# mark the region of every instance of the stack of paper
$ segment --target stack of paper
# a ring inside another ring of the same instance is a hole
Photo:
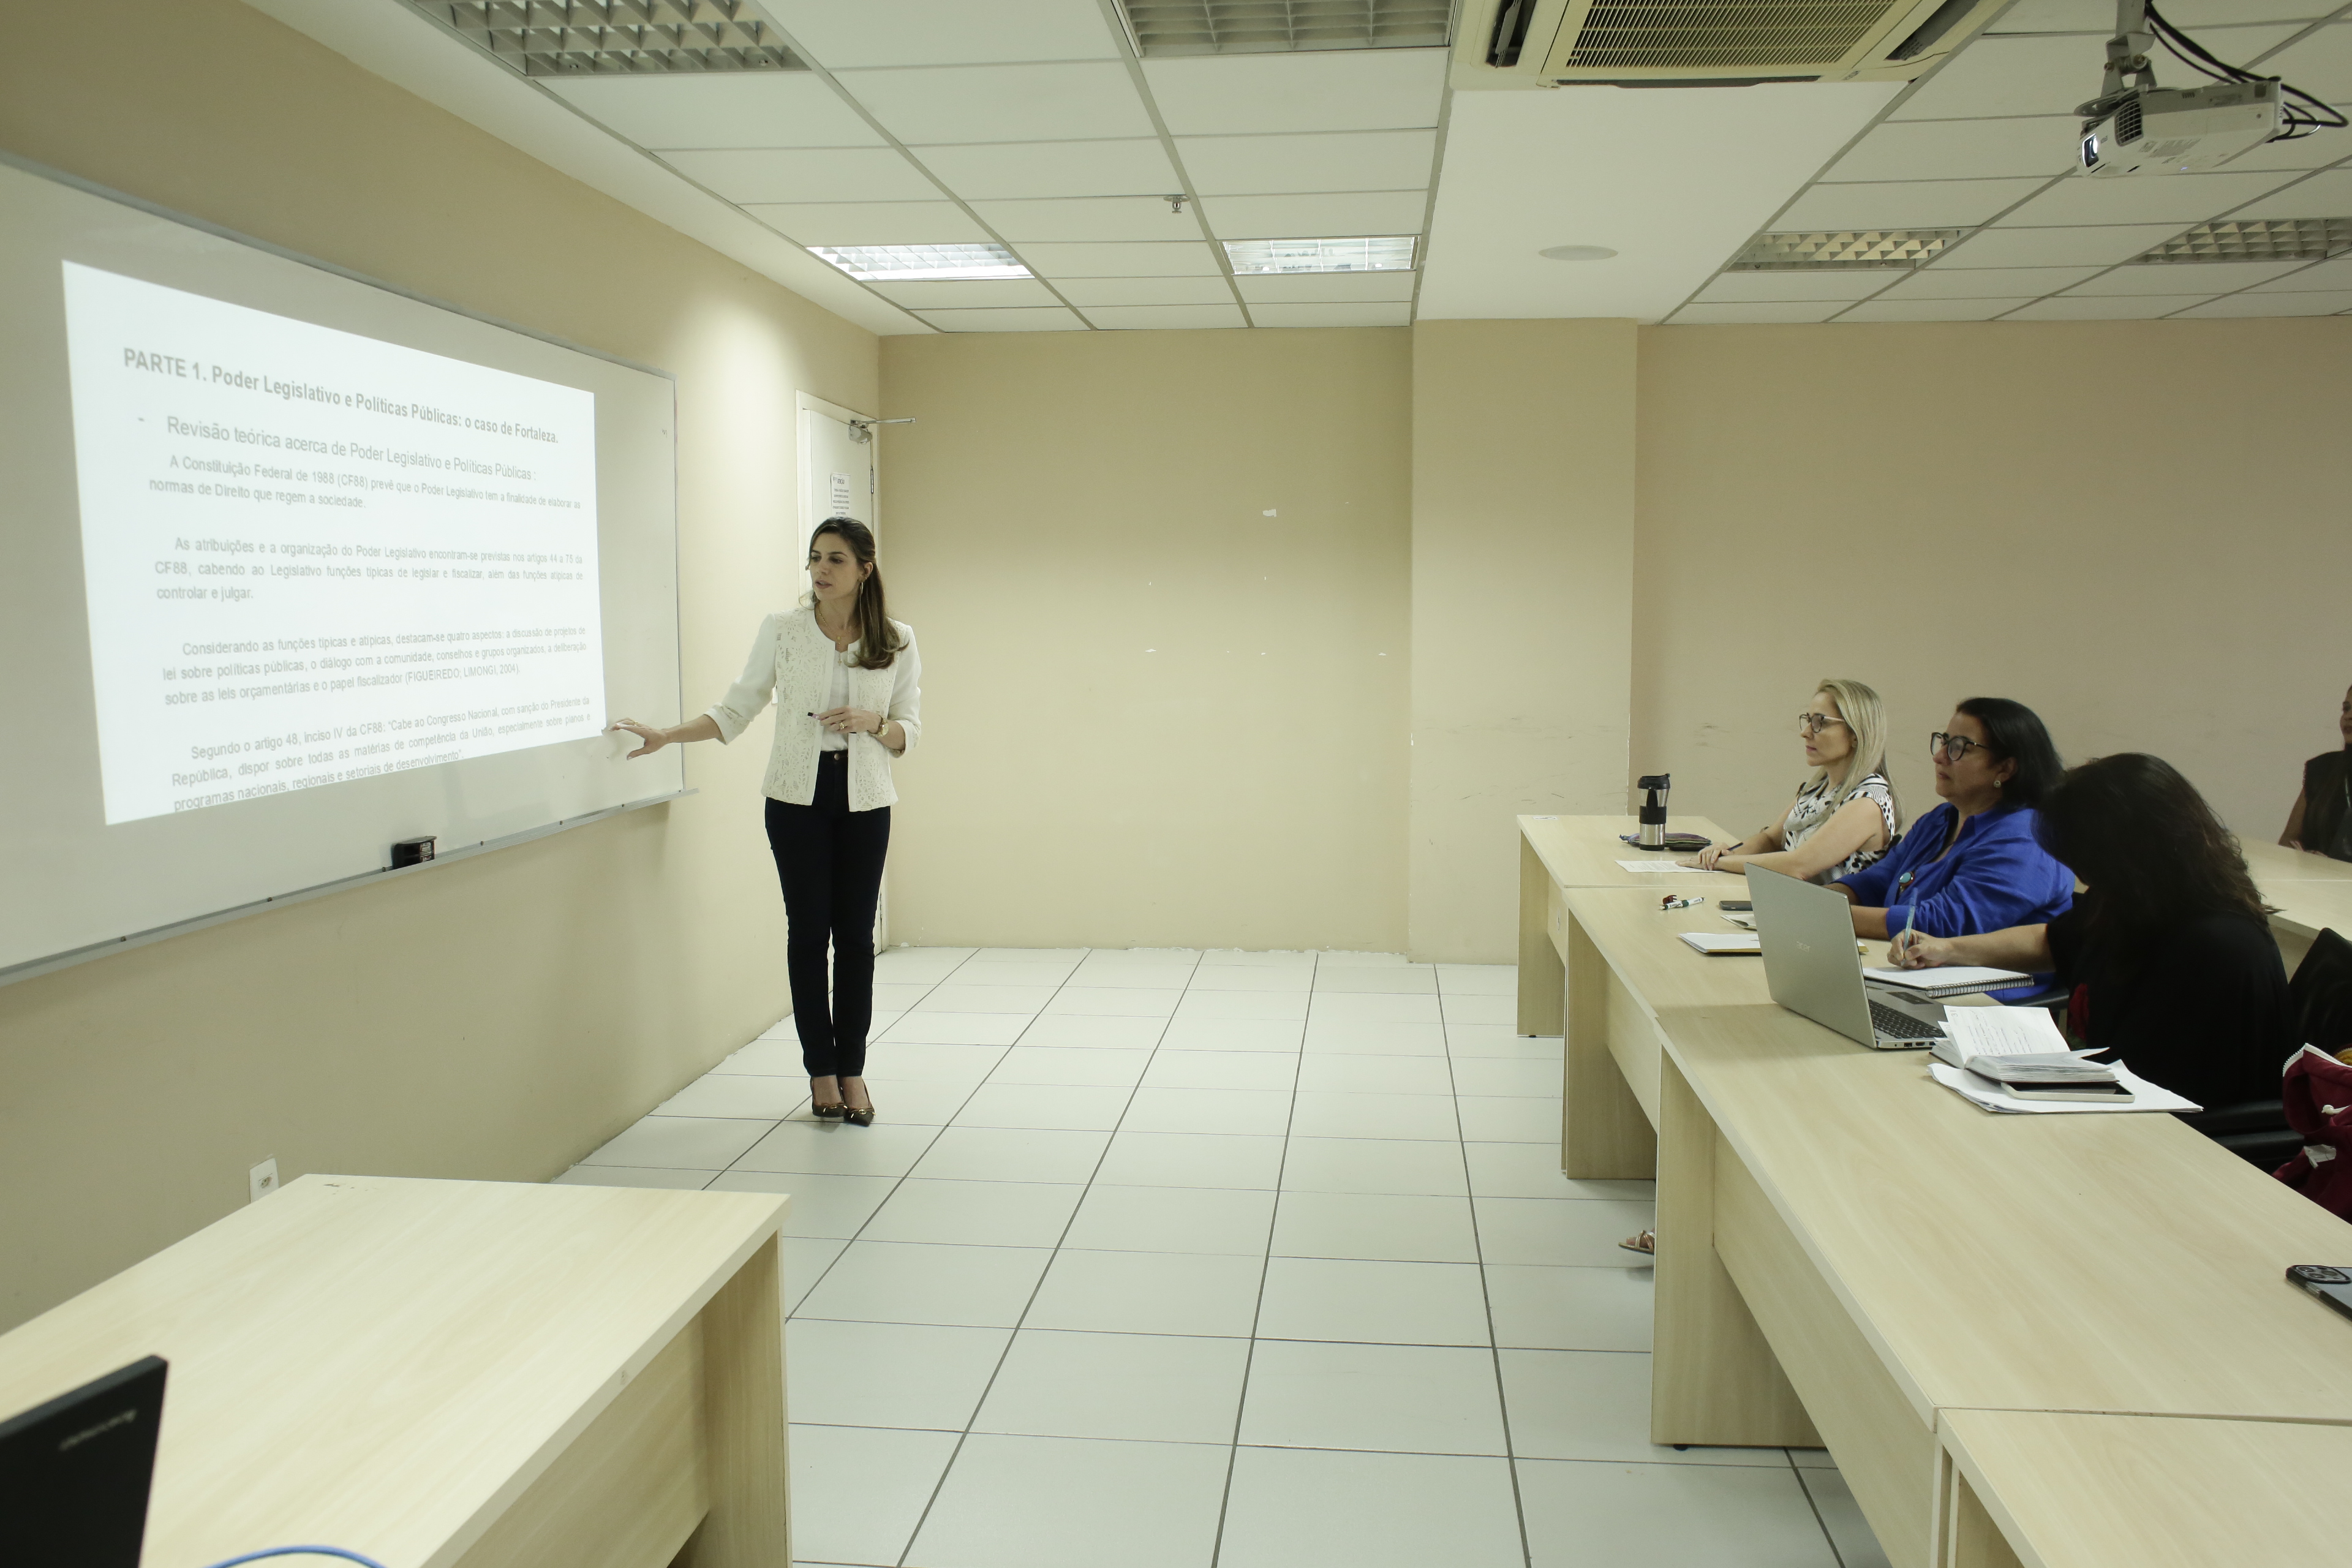
[[[1753,932],[1713,932],[1686,931],[1677,933],[1682,941],[1698,952],[1710,955],[1760,954],[1760,939]]]
[[[1681,866],[1662,854],[1659,858],[1643,859],[1620,859],[1616,862],[1626,870],[1635,872],[1707,874],[1697,868]]]
[[[1944,1021],[1948,1037],[1935,1042],[1929,1069],[1935,1079],[1986,1110],[2002,1113],[2042,1113],[2096,1111],[2195,1111],[2200,1106],[2134,1075],[2125,1066],[2090,1063],[2088,1052],[2072,1052],[2047,1012],[2039,1008],[1970,1007],[1946,1008]],[[2043,1099],[2015,1094],[1990,1073],[2013,1081],[2051,1083],[2110,1077],[2128,1096],[2095,1100]]]

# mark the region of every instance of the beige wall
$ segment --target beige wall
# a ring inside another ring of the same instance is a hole
[[[884,433],[880,476],[882,554],[894,614],[916,627],[925,659],[926,740],[899,773],[890,882],[892,940],[917,943],[1396,948],[1403,946],[1411,339],[1402,329],[954,335],[884,341],[884,412],[919,421]]]
[[[2352,671],[2346,603],[2352,578],[2351,321],[2326,319],[2184,322],[1698,327],[1646,330],[1642,336],[1634,767],[1675,772],[1675,804],[1745,830],[1779,814],[1803,772],[1792,721],[1819,678],[1847,675],[1876,686],[1890,702],[1895,780],[1912,814],[1935,805],[1924,740],[1966,695],[2007,695],[2038,710],[2070,761],[2121,750],[2148,750],[2179,765],[2243,835],[2274,838],[2298,787],[2300,760],[2336,746],[2335,712]]]
[[[1517,815],[1622,811],[1630,702],[1636,328],[1620,321],[1424,321],[1414,328],[1412,522],[1413,603],[1410,952],[1419,961],[1507,963],[1516,950]]]
[[[274,1153],[285,1179],[317,1170],[513,1179],[550,1176],[784,1013],[782,920],[757,818],[765,723],[734,748],[701,747],[688,764],[697,797],[375,889],[336,896],[0,989],[0,1329],[32,1314],[243,1203],[247,1167]],[[386,84],[234,0],[128,0],[105,7],[102,40],[84,7],[0,3],[0,148],[435,296],[673,371],[679,376],[684,684],[698,708],[732,677],[761,615],[794,591],[793,391],[866,407],[877,399],[875,338]]]

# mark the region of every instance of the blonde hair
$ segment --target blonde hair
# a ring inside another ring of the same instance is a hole
[[[1863,782],[1873,773],[1885,776],[1886,729],[1883,700],[1873,688],[1854,680],[1826,679],[1818,683],[1815,695],[1828,697],[1852,735],[1853,749],[1832,797],[1832,811],[1854,798]],[[1809,787],[1827,781],[1828,770],[1817,767],[1806,781]],[[1900,826],[1901,808],[1890,776],[1886,783]]]

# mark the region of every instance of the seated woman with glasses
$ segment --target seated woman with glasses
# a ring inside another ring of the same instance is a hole
[[[2087,889],[2066,912],[2048,921],[1958,937],[1914,937],[1896,955],[1906,968],[1960,963],[2051,972],[2071,991],[2070,1026],[2078,1046],[2114,1049],[2133,1072],[2211,1109],[2279,1096],[2282,1064],[2296,1046],[2296,1024],[2285,972],[2263,905],[2233,839],[2193,786],[2173,767],[2152,755],[2126,753],[2095,760],[2068,772],[2041,805],[2037,826],[2039,840],[2079,876]]]
[[[1898,833],[1898,803],[1885,773],[1885,724],[1882,700],[1873,688],[1853,680],[1830,679],[1822,681],[1797,723],[1810,773],[1783,817],[1730,846],[1713,846],[1680,864],[1738,874],[1750,863],[1816,882],[1860,871],[1883,858]]]
[[[1870,867],[1829,884],[1850,898],[1857,936],[1884,939],[1909,931],[1941,937],[1969,935],[2053,919],[2071,907],[2074,878],[2035,839],[2033,809],[2062,775],[2059,758],[2043,724],[2029,708],[2004,698],[1972,698],[1959,703],[1946,730],[1929,737],[1938,805],[1916,819],[1892,852]]]

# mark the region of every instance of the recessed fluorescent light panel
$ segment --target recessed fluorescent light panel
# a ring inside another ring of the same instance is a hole
[[[749,0],[409,0],[414,7],[518,73],[530,78],[793,70],[808,68],[776,35],[774,25]]]
[[[2202,224],[2135,258],[2140,264],[2322,259],[2352,250],[2352,217],[2226,221]]]
[[[1450,0],[1122,0],[1122,7],[1139,54],[1146,58],[1392,47],[1444,47],[1449,41]]]
[[[1243,240],[1223,242],[1232,268],[1236,275],[1323,273],[1412,270],[1414,266],[1417,236]]]
[[[1919,267],[1963,237],[1968,230],[1950,228],[1766,234],[1758,237],[1729,263],[1728,271],[1804,269],[1853,269]]]
[[[860,280],[889,282],[1013,279],[1029,279],[1034,275],[1003,245],[992,243],[907,246],[810,247],[812,253]]]

